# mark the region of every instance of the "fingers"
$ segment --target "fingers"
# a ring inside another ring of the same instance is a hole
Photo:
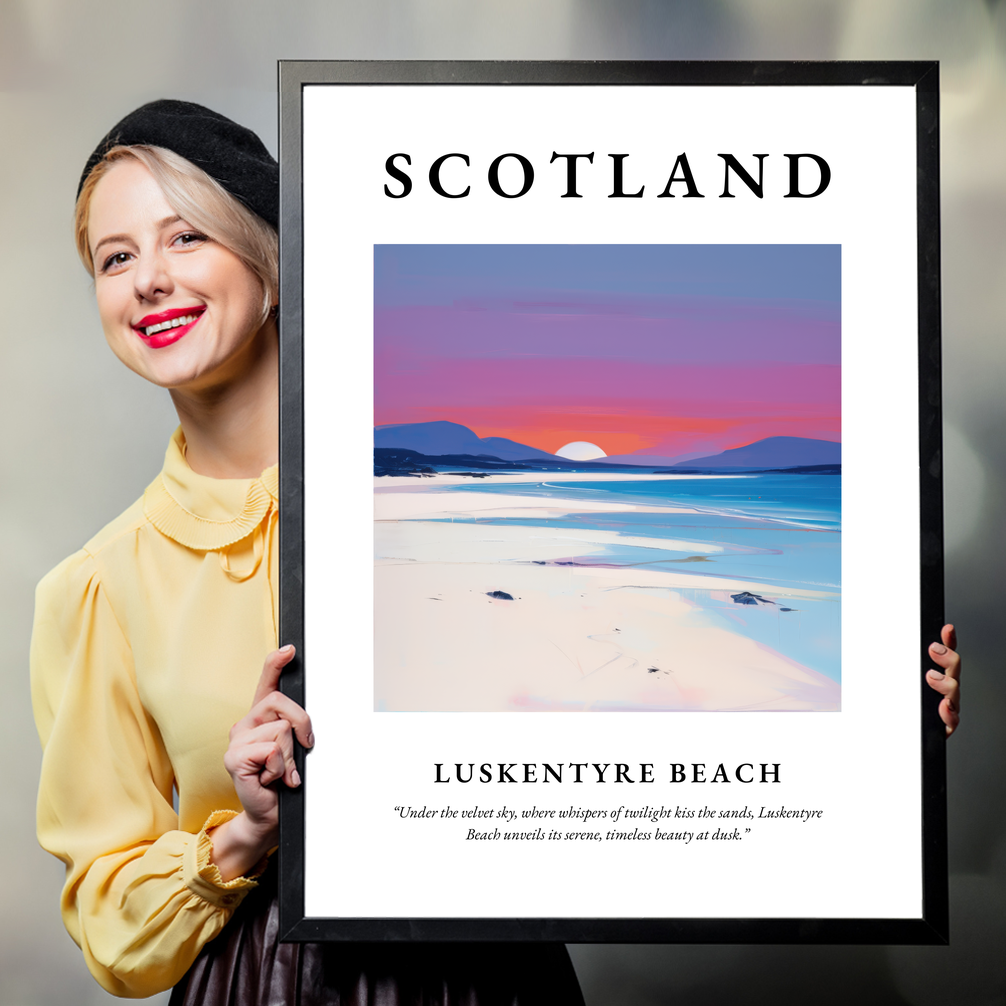
[[[296,651],[294,645],[288,645],[273,651],[266,658],[252,704],[253,708],[270,693],[276,691],[282,671],[295,655]]]
[[[950,643],[956,644],[956,636],[953,626],[949,625],[943,628],[941,635],[944,641],[940,643],[931,643],[929,649],[929,654],[932,660],[950,677],[954,679],[959,679],[961,663],[960,656]]]
[[[270,653],[266,658],[249,714],[235,726],[234,730],[247,729],[277,718],[287,719],[293,726],[298,739],[303,746],[309,748],[314,746],[314,737],[310,718],[301,706],[278,690],[278,683],[283,670],[296,654],[295,646],[288,645]]]
[[[269,693],[251,709],[249,713],[231,729],[231,739],[238,734],[264,724],[279,720],[285,721],[292,726],[301,745],[308,748],[314,747],[314,736],[310,717],[302,707],[281,692],[275,691]]]
[[[288,787],[295,788],[300,786],[301,781],[294,759],[292,733],[290,723],[282,718],[262,725],[249,732],[248,738],[251,743],[272,741],[279,757],[272,757],[266,762],[260,775],[260,781],[264,786],[281,778]]]
[[[951,624],[943,625],[941,632],[941,637],[942,643],[950,649],[954,650],[958,650],[957,638],[955,626]]]
[[[224,758],[225,767],[234,779],[236,787],[239,781],[257,780],[259,786],[264,787],[283,777],[286,765],[281,745],[275,741],[266,740],[245,744],[229,749]]]
[[[285,784],[292,789],[300,786],[301,780],[295,764],[291,726],[287,720],[277,719],[241,732],[233,738],[225,759],[225,766],[232,775],[236,773],[247,779],[257,776],[260,785],[266,786],[282,778]]]
[[[947,737],[954,732],[960,722],[960,687],[961,657],[956,651],[957,639],[955,627],[951,624],[946,624],[941,631],[941,643],[931,643],[928,656],[943,670],[930,669],[925,677],[930,687],[944,696],[939,706],[939,714],[945,725]]]
[[[280,744],[266,741],[258,744],[249,745],[249,750],[261,764],[261,769],[259,773],[259,781],[262,786],[267,786],[283,777],[286,765],[284,754]]]
[[[949,737],[958,726],[960,717],[959,712],[959,693],[960,685],[956,678],[936,670],[928,670],[926,677],[929,686],[939,693],[944,696],[939,706],[939,714],[946,727],[946,733]]]
[[[305,747],[313,747],[314,740],[310,718],[301,706],[278,690],[279,676],[296,654],[292,645],[271,652],[265,660],[251,710],[230,730],[230,743],[225,758],[225,766],[233,779],[243,806],[256,805],[265,794],[262,789],[281,779],[288,787],[295,788],[302,784],[295,762],[293,736]]]
[[[960,720],[959,712],[950,707],[948,699],[944,699],[941,703],[939,709],[940,716],[945,725],[946,733],[947,737],[951,736],[954,732],[959,724]]]
[[[952,677],[935,670],[929,670],[926,675],[928,685],[946,698],[954,712],[958,711],[957,701],[959,692],[959,682]]]
[[[946,736],[949,737],[953,734],[960,722],[960,714],[953,699],[946,697],[940,703],[938,710],[941,719],[945,725]],[[936,672],[929,672],[932,674]]]

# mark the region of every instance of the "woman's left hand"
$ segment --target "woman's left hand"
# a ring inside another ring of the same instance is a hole
[[[956,651],[957,645],[956,631],[952,624],[943,626],[940,643],[932,643],[929,648],[929,656],[942,670],[930,669],[926,674],[927,683],[936,691],[944,696],[939,706],[939,714],[946,727],[946,736],[950,736],[958,726],[960,717],[960,686],[961,658]]]

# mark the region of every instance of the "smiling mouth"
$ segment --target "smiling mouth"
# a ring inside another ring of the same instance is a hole
[[[192,324],[200,317],[204,309],[198,309],[174,316],[146,326],[138,325],[134,326],[135,331],[144,338],[149,338],[157,334]]]

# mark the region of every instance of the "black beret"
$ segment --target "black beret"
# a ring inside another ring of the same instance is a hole
[[[81,177],[77,192],[78,196],[89,173],[113,146],[147,145],[167,148],[198,166],[247,207],[274,227],[278,227],[279,211],[279,166],[255,133],[228,118],[198,104],[174,99],[161,99],[144,105],[127,115],[109,131],[89,158]]]

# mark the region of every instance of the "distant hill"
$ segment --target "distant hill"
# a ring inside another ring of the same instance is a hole
[[[766,438],[745,446],[728,450],[716,455],[690,459],[669,467],[692,470],[767,469],[824,466],[841,466],[841,443],[808,438],[778,436]]]
[[[576,461],[559,457],[529,458],[521,461],[503,460],[485,455],[448,455],[430,456],[402,448],[374,448],[374,476],[410,476],[433,475],[439,472],[476,477],[482,477],[491,472],[519,472],[536,473],[586,472],[590,471],[602,473],[623,472],[636,474],[653,472],[653,468],[625,466],[615,466],[595,461]],[[462,469],[455,472],[443,470],[452,468]]]
[[[480,438],[470,429],[460,424],[447,421],[436,421],[423,423],[385,425],[374,427],[374,448],[394,448],[417,452],[426,456],[466,455],[491,457],[506,461],[517,461],[531,459],[554,459],[556,456],[532,447],[520,444],[507,438],[495,437]]]
[[[498,468],[501,463],[527,462],[533,470],[542,470],[542,465],[559,470],[603,470],[605,464],[617,470],[629,466],[672,473],[676,471],[750,471],[754,470],[839,468],[841,464],[841,444],[823,440],[795,437],[770,437],[714,455],[683,460],[651,455],[621,455],[602,458],[589,463],[573,462],[506,438],[496,437],[480,438],[467,426],[447,421],[385,425],[374,429],[374,447],[383,457],[377,467],[394,468],[398,460],[410,467],[422,462],[428,465],[470,465],[477,458],[488,462],[475,467]],[[394,461],[388,452],[405,452],[400,459]]]
[[[663,456],[644,454],[622,454],[620,455],[610,455],[601,460],[614,464],[661,468],[667,468],[673,466],[685,466],[692,463],[687,457],[683,458],[680,454],[672,456]]]

